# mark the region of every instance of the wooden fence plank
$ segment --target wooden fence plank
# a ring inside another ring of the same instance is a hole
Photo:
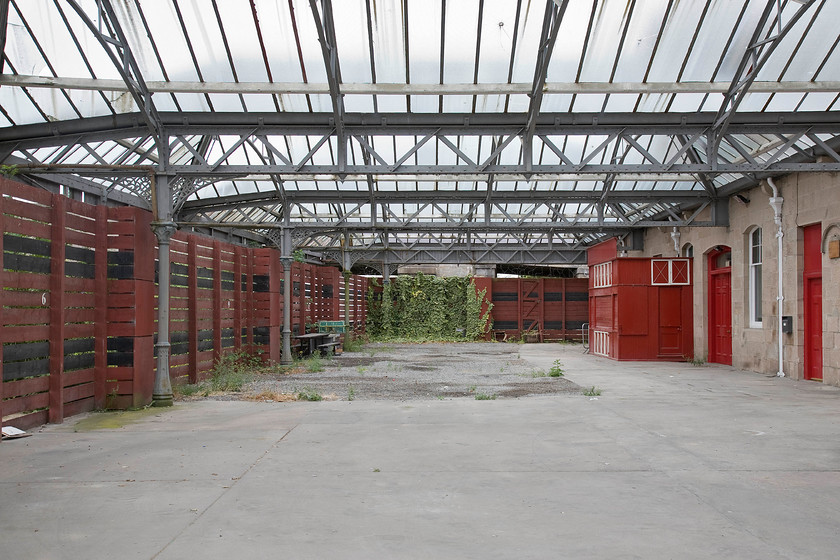
[[[53,197],[53,210],[51,244],[52,250],[51,261],[50,328],[50,381],[48,418],[50,423],[61,423],[64,418],[64,382],[63,378],[64,362],[65,311],[64,307],[65,293],[65,276],[64,272],[65,246],[66,197],[56,193]]]

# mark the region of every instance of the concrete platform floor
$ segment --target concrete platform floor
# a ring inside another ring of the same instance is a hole
[[[400,402],[374,401],[295,403],[200,402],[150,412],[121,427],[75,433],[73,421],[47,428],[30,438],[0,443],[0,557],[12,559],[91,559],[390,558],[759,559],[834,559],[840,555],[840,390],[815,383],[793,381],[706,365],[615,362],[582,354],[579,346],[522,345],[522,356],[547,369],[559,357],[572,381],[604,391],[598,398],[571,395],[488,401],[465,399]]]

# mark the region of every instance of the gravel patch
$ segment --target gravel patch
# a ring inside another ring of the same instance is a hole
[[[254,400],[254,395],[295,394],[301,391],[316,391],[328,399],[352,400],[395,400],[399,401],[448,398],[474,398],[479,395],[497,398],[521,398],[530,396],[581,392],[581,387],[562,377],[547,377],[547,371],[539,370],[519,356],[519,345],[503,343],[429,343],[425,344],[367,344],[361,352],[346,352],[338,356],[323,359],[324,370],[320,372],[302,372],[300,367],[295,373],[264,372],[245,386],[243,392],[223,395],[212,395],[208,398]]]

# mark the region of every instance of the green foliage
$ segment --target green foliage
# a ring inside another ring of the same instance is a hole
[[[342,346],[344,352],[361,352],[363,348],[364,344],[363,340],[357,336],[349,336],[345,335],[345,339]]]
[[[215,364],[210,376],[207,380],[208,389],[212,392],[237,392],[241,391],[243,386],[249,379],[251,370],[258,366],[259,359],[245,352],[231,352],[220,357]]]
[[[307,372],[311,373],[315,373],[320,372],[324,370],[324,365],[320,355],[316,353],[310,356],[303,361],[304,366]]]
[[[13,177],[17,175],[20,170],[18,166],[13,164],[11,165],[0,164],[0,175],[7,177]]]
[[[493,306],[493,304],[486,301],[487,288],[477,292],[474,282],[471,281],[465,288],[466,306],[466,338],[472,340],[478,339],[482,337],[489,331],[490,325],[490,312]],[[486,303],[486,310],[482,314],[482,306]]]
[[[207,379],[195,384],[184,384],[173,386],[173,391],[179,396],[187,397],[199,393],[207,397],[210,393],[223,392],[240,392],[248,381],[252,380],[256,372],[263,365],[260,356],[244,351],[230,352],[223,355],[216,362]]]
[[[311,388],[306,387],[297,391],[296,395],[298,400],[307,401],[319,401],[323,400],[323,396],[316,390]]]
[[[704,365],[706,361],[704,360],[706,359],[701,356],[694,356],[696,357],[690,359],[686,356],[686,361],[687,361],[696,367],[699,367]]]
[[[557,377],[564,376],[564,369],[562,368],[562,364],[559,359],[554,361],[552,366],[549,370],[549,376],[553,377]]]
[[[475,400],[496,400],[497,396],[496,394],[491,394],[479,393],[475,395]]]
[[[349,386],[348,391],[348,401],[353,401],[355,398],[355,390],[353,386]]]
[[[303,262],[305,261],[305,257],[304,252],[300,249],[296,249],[298,250],[293,251],[292,256],[294,261],[297,262]]]
[[[601,389],[594,386],[590,387],[592,388],[584,389],[583,394],[585,396],[600,396],[601,394]]]
[[[440,278],[419,273],[414,276],[403,276],[395,278],[378,293],[371,287],[368,297],[367,331],[373,340],[450,340],[466,338],[472,340],[482,337],[489,329],[489,308],[493,305],[486,301],[486,290],[476,293],[475,285],[471,278]],[[488,306],[482,314],[482,305]]]

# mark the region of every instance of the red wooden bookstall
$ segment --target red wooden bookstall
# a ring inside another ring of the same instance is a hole
[[[631,258],[618,256],[617,239],[613,238],[588,249],[588,263],[590,271],[589,287],[590,347],[592,353],[618,360],[640,360],[683,361],[693,358],[691,258]]]

